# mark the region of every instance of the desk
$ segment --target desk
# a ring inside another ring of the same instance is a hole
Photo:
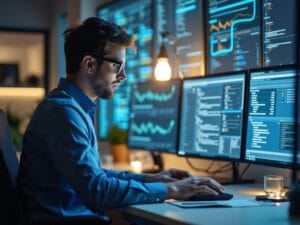
[[[154,224],[177,225],[184,225],[188,224],[195,225],[300,225],[300,220],[295,221],[289,218],[288,211],[289,203],[278,203],[276,207],[272,206],[247,207],[243,208],[193,208],[185,209],[165,203],[155,204],[133,205],[125,208],[124,213],[127,214],[129,219],[133,221],[141,221],[146,220],[144,224]],[[234,199],[253,199],[258,194],[263,193],[262,188],[256,185],[230,185],[226,186],[225,185],[226,191],[234,194]]]

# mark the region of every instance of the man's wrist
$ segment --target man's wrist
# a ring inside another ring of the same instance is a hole
[[[168,196],[167,194],[168,198],[167,196],[168,200],[170,198],[174,198],[175,195],[176,197],[176,192],[177,194],[179,190],[177,186],[173,183],[167,183],[166,186],[167,184]]]
[[[144,182],[156,182],[156,180],[154,178],[154,174],[144,174]]]

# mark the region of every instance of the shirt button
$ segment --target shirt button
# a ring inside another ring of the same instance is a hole
[[[156,201],[159,202],[161,200],[158,198],[156,198]]]

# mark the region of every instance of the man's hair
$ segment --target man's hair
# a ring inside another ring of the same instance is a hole
[[[100,60],[104,55],[108,54],[111,48],[115,44],[117,44],[127,48],[134,46],[134,39],[132,35],[128,34],[126,30],[119,26],[111,22],[96,17],[92,17],[85,20],[82,24],[77,27],[67,29],[64,33],[65,42],[64,47],[65,54],[66,60],[67,74],[73,74],[78,72],[80,68],[80,63],[82,59],[85,55],[90,55]]]

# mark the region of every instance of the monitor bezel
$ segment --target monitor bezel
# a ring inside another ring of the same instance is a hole
[[[291,168],[293,163],[291,162],[283,162],[272,160],[258,159],[260,160],[250,160],[246,158],[246,151],[247,135],[248,117],[249,113],[248,108],[249,110],[249,105],[247,102],[247,107],[245,112],[246,118],[246,123],[244,127],[245,128],[244,143],[244,152],[243,161],[246,163],[259,165],[266,166],[281,168],[289,169]],[[271,71],[288,70],[295,70],[297,73],[297,65],[295,64],[288,64],[290,65],[271,66],[273,67],[257,68],[248,70],[248,84],[247,95],[249,98],[250,94],[250,87],[251,75],[252,73],[261,72]],[[300,164],[298,166],[300,169]]]
[[[248,84],[247,77],[247,70],[241,70],[243,71],[239,71],[220,73],[211,74],[208,76],[204,76],[192,77],[184,79],[182,83],[181,96],[180,103],[181,101],[180,108],[180,117],[178,137],[178,141],[177,156],[182,157],[186,157],[204,159],[222,161],[237,162],[241,162],[243,161],[244,151],[244,143],[245,137],[244,139],[245,131],[244,127],[245,121],[245,110],[247,97],[246,94],[247,93],[246,89]],[[182,118],[183,92],[184,81],[192,80],[207,79],[213,79],[223,77],[233,76],[237,76],[238,75],[243,75],[244,77],[244,102],[243,107],[242,120],[241,141],[240,153],[239,157],[235,158],[224,157],[215,155],[216,156],[211,156],[188,153],[184,154],[179,154],[180,140],[181,123]]]
[[[181,112],[181,105],[182,85],[182,79],[176,78],[177,79],[172,79],[166,82],[164,80],[163,82],[167,83],[168,82],[175,82],[178,88],[178,99],[179,101],[177,105],[177,119],[178,123],[176,131],[175,150],[173,151],[169,151],[171,150],[160,148],[162,149],[154,149],[144,148],[133,146],[129,144],[129,135],[131,127],[130,125],[131,123],[131,118],[129,118],[129,122],[128,133],[126,140],[126,145],[129,150],[138,150],[151,152],[155,152],[173,154],[177,154],[179,141],[178,139],[179,137],[179,128],[180,124],[179,124]],[[143,85],[141,86],[147,85],[158,84],[162,82],[162,81],[157,81],[153,79],[145,82],[140,82],[133,84],[136,85]],[[130,113],[131,115],[132,111],[133,92],[131,93],[130,106]]]

